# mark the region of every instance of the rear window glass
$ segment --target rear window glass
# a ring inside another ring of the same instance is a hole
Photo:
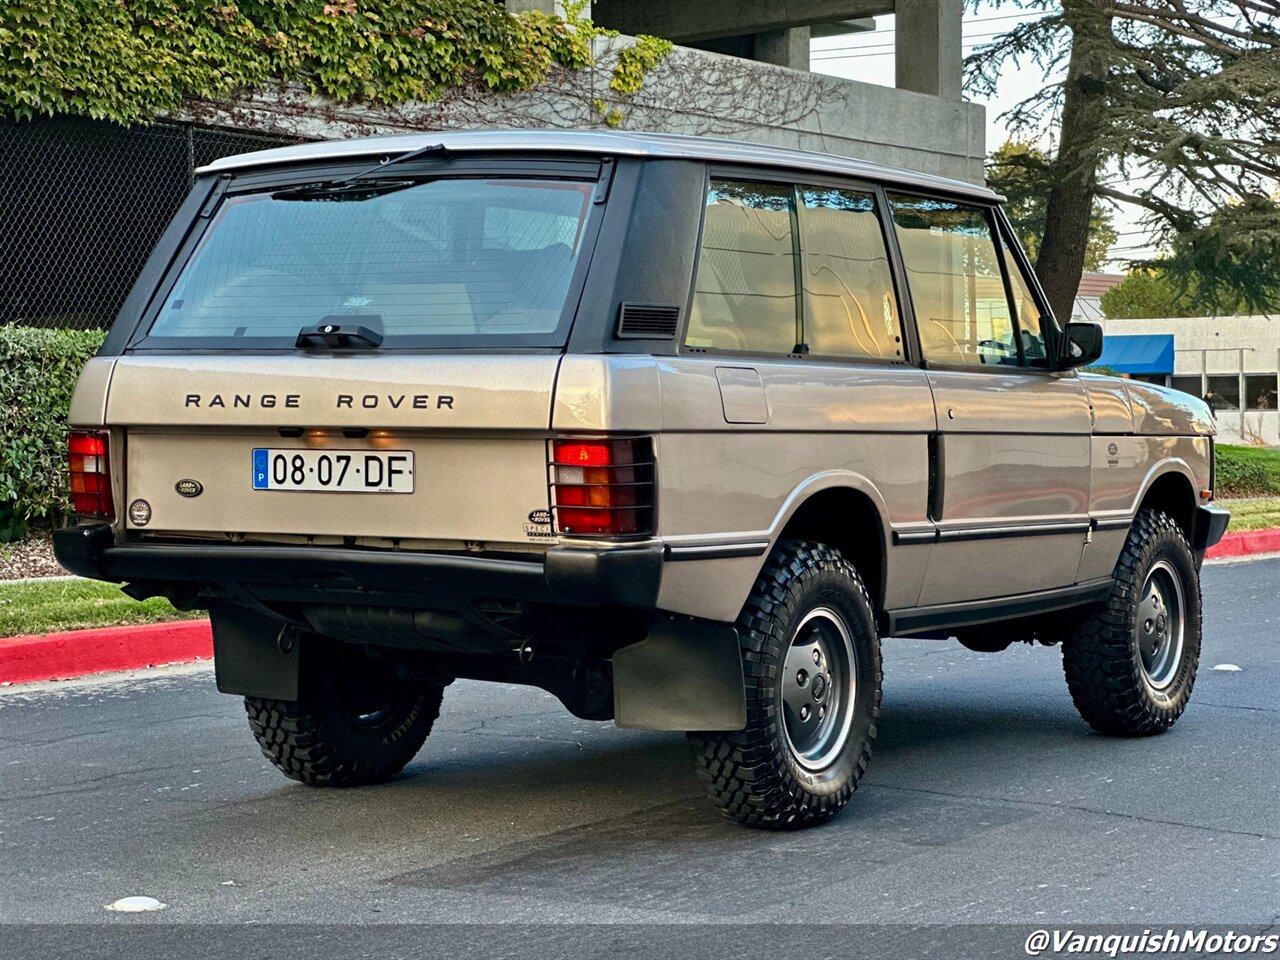
[[[358,199],[317,196],[299,199],[264,193],[227,200],[165,300],[148,334],[153,338],[249,339],[293,342],[300,329],[327,321],[364,325],[384,334],[386,345],[445,342],[452,338],[505,340],[516,345],[560,345],[566,304],[581,250],[594,184],[580,182],[540,180],[451,179],[426,182]]]

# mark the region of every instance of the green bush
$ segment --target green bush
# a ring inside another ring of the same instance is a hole
[[[1231,498],[1273,496],[1280,496],[1280,450],[1268,448],[1259,448],[1228,445],[1218,445],[1216,467],[1216,492],[1218,496]]]
[[[100,331],[76,331],[0,326],[0,542],[17,539],[24,534],[30,519],[57,520],[69,507],[65,470],[65,440],[68,408],[75,383],[84,362],[95,354],[105,335]]]

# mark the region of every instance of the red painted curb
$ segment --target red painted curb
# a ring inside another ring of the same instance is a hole
[[[1228,532],[1219,543],[1209,549],[1206,554],[1207,559],[1216,559],[1266,553],[1280,552],[1280,528],[1232,533]]]
[[[212,658],[212,640],[210,624],[206,619],[166,623],[90,629],[37,636],[25,636],[0,639],[0,682],[27,682],[70,678],[87,674],[143,668],[152,665]]]

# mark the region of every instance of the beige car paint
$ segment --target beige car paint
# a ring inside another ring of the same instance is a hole
[[[931,370],[929,374],[937,410],[941,446],[942,502],[938,526],[944,537],[998,525],[1087,521],[1090,476],[1089,457],[1091,422],[1087,400],[1077,377],[1033,371],[981,370]],[[933,547],[919,603],[926,606],[1049,589],[1073,582],[1086,530],[1074,529],[1048,535],[1019,538],[1029,562],[1011,563],[1009,539],[940,539]]]
[[[546,431],[559,356],[335,355],[308,353],[260,355],[237,354],[125,357],[117,361],[106,408],[106,424],[150,427],[164,425],[188,428],[243,426],[273,431],[278,427],[396,429],[501,429],[505,431]]]
[[[941,530],[963,530],[1004,523],[1129,520],[1155,477],[1177,471],[1199,489],[1207,487],[1211,423],[1194,400],[1142,384],[1091,375],[929,371],[894,364],[735,360],[710,356],[399,356],[375,358],[239,355],[98,359],[87,365],[72,406],[73,425],[127,427],[127,443],[113,445],[117,504],[144,497],[153,509],[145,534],[287,540],[358,537],[364,545],[538,551],[565,541],[530,523],[529,513],[548,506],[546,440],[550,435],[632,432],[656,436],[659,542],[675,547],[758,543],[761,556],[669,562],[664,567],[659,606],[674,613],[724,620],[735,618],[771,545],[804,500],[823,489],[842,488],[863,492],[885,520],[886,608],[897,609],[1047,589],[1107,576],[1124,542],[1125,527],[986,540],[929,540],[927,445],[930,432],[941,432],[946,468]],[[289,447],[312,444],[344,449],[414,449],[418,483],[413,495],[256,492],[249,489],[249,452],[254,446]],[[176,495],[176,481],[198,478],[206,492],[195,501]],[[768,422],[728,422],[725,386],[733,404]],[[248,398],[247,405],[209,406],[213,396]],[[341,436],[343,426],[373,431],[359,440]],[[281,437],[278,426],[307,429],[302,438]],[[362,397],[411,399],[365,407]],[[895,542],[895,535],[923,533],[925,541]],[[764,397],[753,400],[754,376],[758,376]],[[340,394],[356,398],[350,407],[336,405]]]

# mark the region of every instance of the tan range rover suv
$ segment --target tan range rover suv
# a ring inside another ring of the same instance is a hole
[[[881,698],[881,636],[938,636],[989,652],[1019,641],[1061,645],[1068,688],[1084,720],[1103,733],[1138,736],[1166,730],[1184,710],[1196,673],[1202,625],[1198,564],[1229,518],[1213,505],[1213,419],[1199,400],[1155,386],[1081,372],[1102,350],[1097,325],[1055,322],[994,195],[984,188],[825,155],[698,138],[581,132],[464,132],[320,143],[233,157],[205,167],[74,394],[69,467],[78,521],[57,534],[57,556],[69,570],[211,613],[218,688],[242,696],[261,749],[285,775],[313,785],[350,786],[391,778],[420,750],[454,678],[531,684],[552,692],[577,716],[635,728],[688,731],[701,779],[729,817],[759,827],[799,827],[832,817],[850,798],[870,758]]]

